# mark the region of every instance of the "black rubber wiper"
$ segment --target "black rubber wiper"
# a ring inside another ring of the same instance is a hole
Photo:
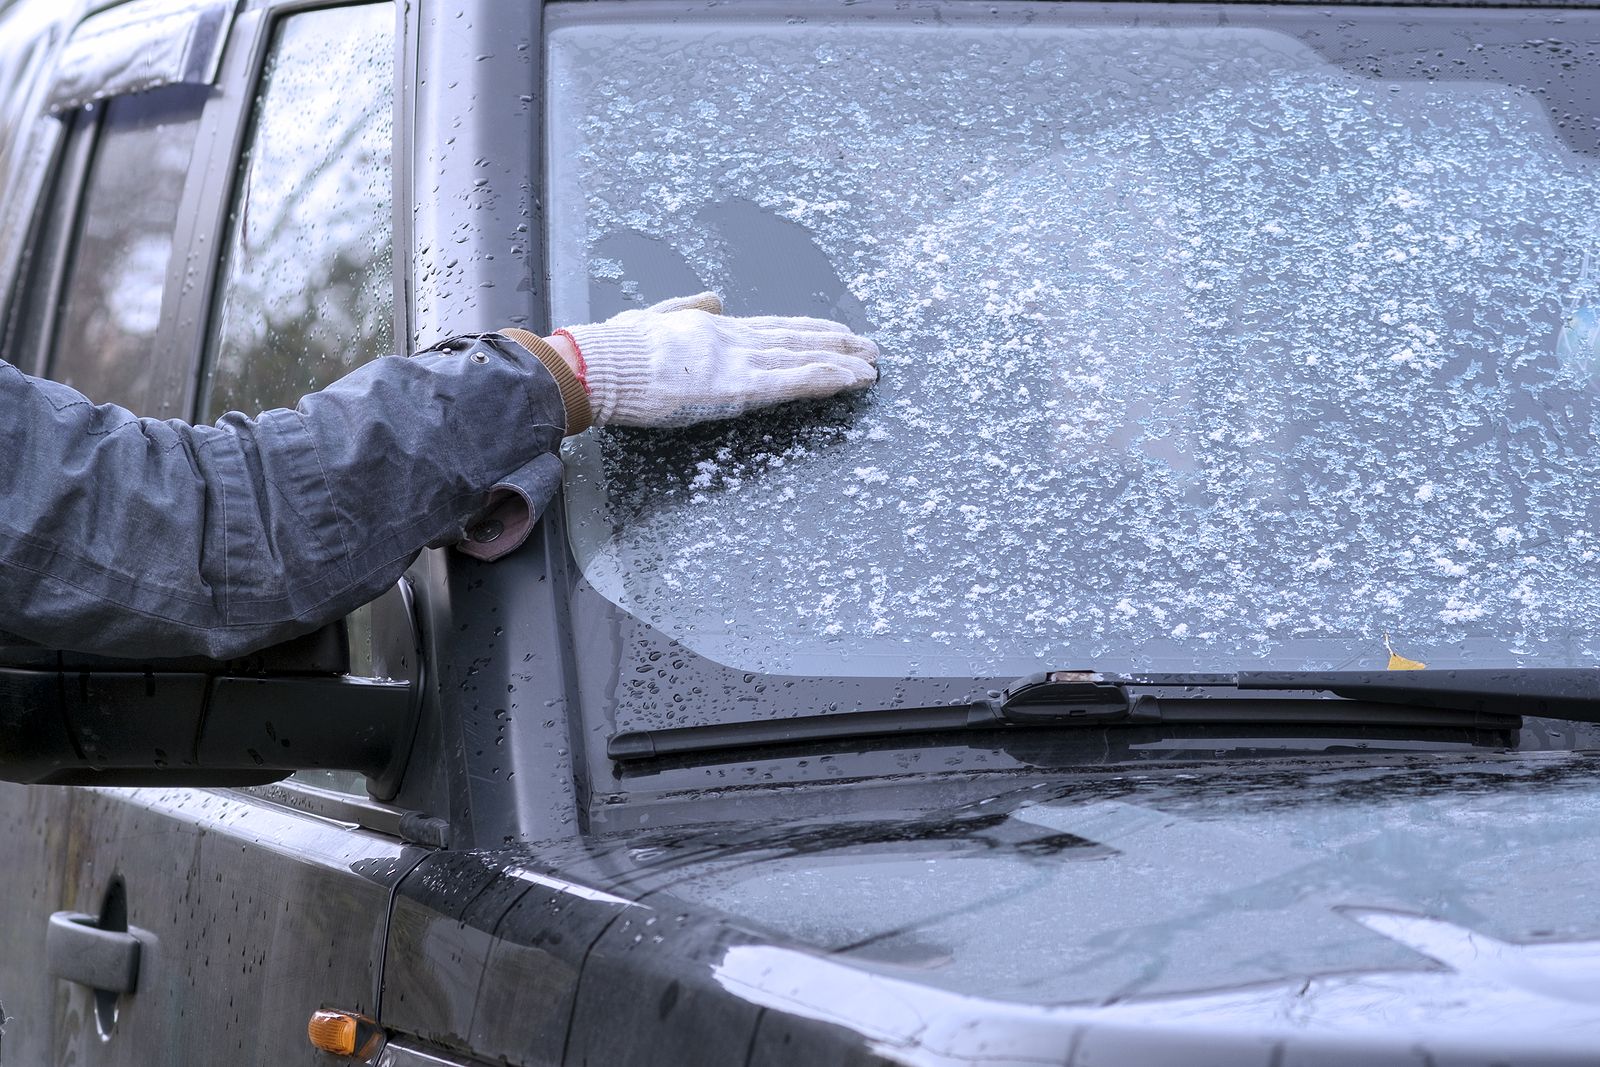
[[[1196,723],[1315,724],[1447,727],[1505,731],[1521,729],[1521,715],[1600,723],[1600,668],[1493,668],[1453,670],[1114,674],[1079,670],[1056,671],[1021,677],[996,698],[984,697],[949,705],[884,709],[619,733],[608,739],[607,756],[620,762],[753,747],[979,729]]]

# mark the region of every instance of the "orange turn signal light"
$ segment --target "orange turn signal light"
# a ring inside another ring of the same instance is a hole
[[[337,1055],[368,1058],[377,1054],[385,1043],[384,1032],[375,1020],[356,1013],[331,1009],[322,1009],[313,1013],[307,1025],[308,1039],[314,1048]]]

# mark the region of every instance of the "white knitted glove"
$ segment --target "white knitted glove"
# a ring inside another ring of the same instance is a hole
[[[645,427],[681,426],[704,420],[734,417],[758,407],[799,399],[827,397],[843,390],[867,387],[876,380],[877,345],[836,322],[806,317],[724,317],[720,299],[711,292],[621,313],[603,323],[575,326],[562,331],[573,340],[585,365],[594,424]]]

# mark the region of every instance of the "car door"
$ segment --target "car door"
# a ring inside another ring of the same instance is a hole
[[[392,345],[394,300],[387,248],[397,4],[347,5],[184,3],[146,1],[97,14],[74,30],[43,123],[57,126],[48,191],[31,226],[29,270],[7,317],[4,347],[99,400],[119,402],[143,414],[183,417],[215,407],[282,404]],[[294,782],[264,790],[0,785],[0,890],[6,938],[0,962],[5,1062],[30,1064],[317,1063],[305,1033],[312,1012],[322,1007],[376,1012],[390,890],[421,854],[400,839],[401,810],[371,800],[364,781],[326,774],[315,784]],[[351,671],[373,662],[382,633],[411,624],[403,602],[352,626]],[[324,129],[300,122],[318,108],[350,120]],[[128,70],[146,72],[176,52],[183,57],[155,78],[129,79]],[[290,152],[277,139],[304,133]]]

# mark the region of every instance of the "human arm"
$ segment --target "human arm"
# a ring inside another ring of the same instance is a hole
[[[739,415],[757,407],[791,400],[829,396],[844,389],[863,388],[877,379],[877,346],[842,324],[817,318],[781,316],[725,317],[719,296],[706,292],[624,312],[604,322],[570,327],[544,338],[516,328],[501,333],[532,351],[554,375],[566,406],[569,433],[577,433],[591,425],[672,426]],[[470,529],[461,550],[480,559],[493,559],[519,546],[531,528],[531,512],[521,497],[505,492],[494,497],[483,520]]]
[[[456,543],[479,559],[494,559],[518,546],[561,482],[560,439],[590,424],[677,425],[871,382],[876,349],[841,326],[808,319],[721,319],[703,294],[572,329],[590,348],[589,367],[603,405],[591,410],[577,346],[513,331],[460,338],[415,357],[379,358],[298,404],[251,418],[232,412],[210,427],[143,419],[0,363],[0,454],[14,458],[0,473],[0,629],[50,647],[128,656],[202,655],[229,659],[325,625],[389,589],[422,547]]]
[[[253,419],[231,412],[211,427],[144,419],[0,364],[0,479],[0,629],[48,646],[134,656],[204,655],[225,659],[306,632],[373,599],[392,585],[423,546],[457,541],[497,486],[537,494],[560,483],[556,449],[566,426],[561,396],[550,373],[521,346],[488,336],[445,351],[375,360],[290,409],[270,410]]]

